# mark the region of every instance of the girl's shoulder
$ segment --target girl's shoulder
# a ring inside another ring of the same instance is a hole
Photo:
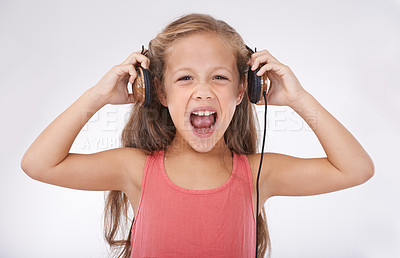
[[[262,187],[264,186],[268,176],[268,174],[272,166],[274,158],[273,157],[273,153],[263,153],[262,171],[260,173],[259,179],[260,205],[259,209],[260,211],[264,204],[271,195],[270,194],[267,187]],[[256,193],[257,179],[260,161],[261,155],[261,153],[255,153],[257,154],[252,154],[246,155],[248,160],[251,171],[253,184],[253,194]]]
[[[279,153],[269,152],[264,152],[262,156],[262,166],[260,174],[260,180],[265,182],[270,174],[277,172],[282,171],[287,167],[293,166],[299,158],[294,157],[287,155]],[[249,163],[253,176],[253,177],[257,177],[258,172],[261,158],[261,153],[256,153],[254,154],[246,155],[248,159]]]
[[[246,155],[247,159],[248,159],[250,168],[253,174],[253,175],[257,173],[259,168],[259,165],[261,157],[261,153],[254,153],[256,154],[252,154]],[[263,152],[263,161],[262,163],[263,171],[269,167],[271,167],[270,166],[274,159],[274,153],[269,153],[265,152],[264,154]]]

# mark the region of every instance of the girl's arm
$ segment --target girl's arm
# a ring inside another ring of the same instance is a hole
[[[76,189],[91,190],[124,190],[128,184],[136,184],[143,167],[145,156],[139,150],[131,148],[119,148],[91,154],[84,154],[68,153],[75,139],[82,128],[94,114],[106,104],[119,104],[134,103],[134,96],[127,91],[128,78],[131,83],[136,77],[134,65],[139,62],[148,67],[148,58],[137,53],[133,53],[122,64],[114,66],[95,86],[89,89],[81,96],[67,109],[52,122],[35,140],[23,156],[21,163],[21,167],[31,178],[47,183]],[[131,171],[136,171],[135,175],[131,175]],[[132,159],[136,161],[130,165]]]
[[[370,179],[374,173],[374,165],[370,157],[360,144],[349,131],[326,110],[322,106],[316,99],[303,89],[290,68],[277,61],[267,50],[256,53],[251,61],[256,67],[261,63],[266,63],[260,70],[259,75],[267,71],[272,85],[267,95],[267,103],[274,105],[288,105],[304,119],[317,136],[327,156],[326,158],[299,158],[281,154],[271,153],[266,153],[262,174],[260,183],[268,193],[268,196],[289,196],[312,195],[330,192],[358,185]]]

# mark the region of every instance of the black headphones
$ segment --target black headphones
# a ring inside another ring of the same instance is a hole
[[[257,258],[258,249],[258,217],[259,195],[259,177],[261,169],[262,164],[265,141],[266,130],[267,114],[267,105],[266,92],[268,84],[267,83],[267,71],[261,77],[256,75],[260,68],[259,66],[254,72],[249,66],[247,77],[248,75],[248,87],[247,91],[249,100],[250,102],[255,104],[264,99],[265,108],[264,117],[264,126],[262,146],[259,168],[257,176],[257,211],[255,215],[256,223],[256,248],[255,257]],[[137,88],[136,89],[135,97],[142,107],[146,107],[150,104],[151,86],[150,72],[146,69],[141,67],[142,66],[137,66],[136,69],[137,73],[137,77],[133,84],[133,88]],[[252,54],[256,52],[256,47],[254,51],[246,45],[246,47]],[[144,51],[144,46],[142,46],[142,50],[141,54],[146,55],[147,51],[148,50]]]
[[[134,82],[132,87],[136,89],[135,93],[135,97],[142,107],[145,107],[149,105],[151,101],[151,86],[150,71],[140,66],[137,66],[136,69],[137,73],[137,77]],[[247,91],[250,102],[255,104],[262,100],[262,94],[267,88],[267,73],[264,73],[261,77],[256,75],[260,68],[258,68],[254,71],[252,71],[249,66],[247,81],[248,79]],[[148,50],[144,51],[144,46],[142,46],[142,50],[141,54],[146,55]],[[254,53],[254,51],[246,45],[247,49],[252,53]]]
[[[150,71],[144,68],[139,65],[135,67],[137,73],[137,77],[133,83],[132,85],[132,89],[134,96],[138,103],[140,103],[142,107],[146,107],[146,106],[150,105],[151,99],[151,85],[152,87],[150,75]],[[141,53],[142,55],[146,55],[147,53],[147,49],[145,52],[144,47],[142,44],[142,49]]]

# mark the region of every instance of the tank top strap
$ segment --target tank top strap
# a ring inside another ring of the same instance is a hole
[[[145,166],[143,171],[142,182],[142,193],[143,193],[147,183],[151,177],[155,177],[159,176],[152,173],[150,172],[153,171],[160,171],[163,167],[163,150],[157,150],[159,151],[154,151],[153,153],[148,155],[146,161]]]
[[[249,162],[246,154],[238,154],[234,152],[234,158],[236,158],[236,163],[238,174],[239,175],[247,182],[251,190],[251,194],[253,190],[253,176],[251,171]]]

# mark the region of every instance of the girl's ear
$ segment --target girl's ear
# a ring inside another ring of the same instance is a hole
[[[159,100],[161,104],[165,107],[167,107],[167,103],[165,93],[162,87],[162,85],[159,79],[157,78],[154,79],[155,87],[157,90]]]
[[[239,84],[239,89],[238,96],[236,101],[236,105],[239,105],[240,104],[242,100],[244,95],[245,85],[245,81],[246,80],[242,79],[240,85]]]

